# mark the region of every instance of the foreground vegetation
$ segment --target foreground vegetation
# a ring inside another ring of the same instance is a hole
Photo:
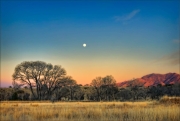
[[[85,121],[83,120],[93,121],[97,121],[95,120],[102,121],[108,120],[113,121],[111,120],[126,121],[128,120],[133,121],[176,121],[180,120],[180,98],[178,97],[164,97],[157,102],[58,102],[52,103],[47,101],[37,102],[39,101],[34,102],[30,101],[27,102],[23,101],[4,101],[0,103],[1,105],[0,115],[1,117],[1,121],[37,121],[41,120],[45,121],[54,120],[64,120],[62,121],[70,120]]]

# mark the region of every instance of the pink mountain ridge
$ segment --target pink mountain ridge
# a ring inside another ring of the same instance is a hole
[[[136,86],[142,86],[146,87],[151,86],[158,86],[156,85],[161,84],[162,86],[166,84],[171,84],[180,83],[180,74],[175,73],[159,74],[151,73],[153,74],[149,74],[144,76],[143,77],[131,80],[117,83],[117,86],[120,87]]]

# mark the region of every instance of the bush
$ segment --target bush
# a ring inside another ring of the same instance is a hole
[[[18,95],[16,91],[14,94],[13,92],[12,99],[13,100],[18,100]]]

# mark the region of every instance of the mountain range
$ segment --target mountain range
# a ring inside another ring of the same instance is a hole
[[[136,86],[142,86],[146,87],[151,86],[157,86],[159,84],[163,85],[170,84],[180,83],[180,74],[175,73],[159,74],[151,73],[153,74],[149,74],[144,76],[140,78],[134,79],[127,81],[117,83],[117,86],[120,87]]]

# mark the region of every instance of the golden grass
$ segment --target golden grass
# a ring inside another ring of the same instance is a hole
[[[172,97],[164,96],[160,99],[159,103],[164,104],[180,104],[180,97]]]
[[[29,102],[25,103],[17,102],[2,102],[0,103],[1,107],[0,114],[1,121],[54,121],[52,120],[61,121],[73,121],[71,120],[80,121],[179,121],[180,119],[180,107],[179,109],[180,104],[163,105],[158,103],[150,102],[55,102],[57,103],[43,102],[40,103],[36,102]]]

